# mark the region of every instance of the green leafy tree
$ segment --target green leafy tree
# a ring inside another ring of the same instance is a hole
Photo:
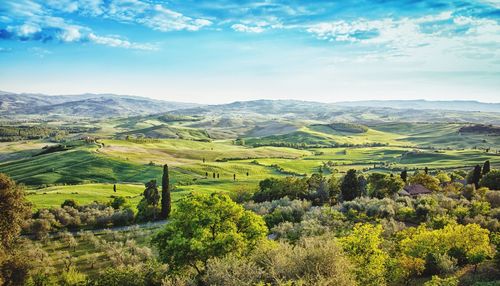
[[[435,175],[435,178],[439,180],[441,184],[447,183],[451,182],[451,177],[447,174],[444,172],[440,172]]]
[[[169,173],[168,166],[166,163],[163,167],[162,185],[161,206],[161,217],[162,219],[166,219],[170,215],[171,209],[171,195],[169,185]]]
[[[202,274],[207,265],[207,261],[211,258],[224,256],[229,254],[236,255],[246,253],[255,247],[267,235],[267,229],[264,220],[253,212],[244,210],[241,206],[232,201],[227,195],[214,193],[210,195],[202,194],[191,194],[180,200],[170,219],[169,223],[152,239],[153,243],[158,248],[160,259],[175,269],[189,266],[195,269],[198,274]]]
[[[126,198],[119,196],[120,197],[116,197],[111,201],[110,205],[115,209],[120,209],[126,206],[127,205],[127,201]]]
[[[396,176],[390,176],[386,174],[378,173],[373,173],[368,176],[368,186],[369,194],[373,197],[382,198],[394,195],[402,189],[404,185],[404,181],[400,178]]]
[[[425,173],[418,173],[411,176],[408,180],[410,184],[419,184],[432,191],[439,191],[440,187],[440,183],[438,179],[432,176]]]
[[[18,241],[21,229],[24,223],[31,215],[31,208],[24,196],[24,190],[19,186],[8,176],[0,173],[0,285],[23,285],[27,277],[29,267],[29,263],[20,252]]]
[[[409,228],[402,233],[403,238],[400,243],[400,247],[403,253],[412,257],[420,258],[426,260],[426,271],[435,275],[438,270],[436,263],[438,262],[436,258],[447,256],[455,260],[461,265],[468,263],[476,265],[493,254],[493,250],[490,245],[489,231],[476,224],[461,225],[455,223],[451,223],[440,229],[428,229],[423,225],[416,228]]]
[[[360,285],[385,285],[386,283],[385,277],[386,273],[386,267],[385,263],[389,256],[381,247],[383,240],[381,236],[383,230],[381,225],[374,226],[369,224],[356,224],[352,233],[340,240],[344,250],[350,258],[355,267],[354,272]]]
[[[338,202],[341,191],[340,190],[341,180],[333,175],[331,175],[327,182],[328,192],[330,200],[330,204],[334,205],[335,204]]]
[[[438,276],[432,276],[432,279],[424,283],[424,286],[456,286],[459,284],[459,280],[455,277],[441,278]]]
[[[500,170],[496,169],[493,170],[489,172],[481,178],[479,185],[482,187],[486,187],[490,189],[491,190],[500,190]]]
[[[144,221],[155,220],[159,217],[160,211],[158,206],[160,198],[156,182],[156,180],[152,180],[145,184],[145,190],[143,193],[143,197],[139,203],[137,208],[138,212],[137,217],[139,221]]]
[[[10,249],[15,246],[15,242],[18,238],[23,224],[31,215],[31,208],[29,203],[24,196],[24,190],[19,186],[10,178],[6,175],[0,173],[0,247],[3,249]]]
[[[349,170],[348,170],[342,181],[340,189],[341,189],[342,200],[346,201],[350,201],[360,196],[359,183],[357,176],[356,170],[355,169],[351,169]]]

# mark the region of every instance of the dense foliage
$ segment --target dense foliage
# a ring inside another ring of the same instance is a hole
[[[231,253],[232,255],[243,254],[254,248],[264,239],[267,229],[262,218],[251,212],[245,210],[239,205],[235,203],[226,195],[219,194],[205,195],[196,195],[192,194],[177,202],[177,208],[173,213],[169,222],[153,239],[153,243],[158,247],[161,260],[177,268],[192,266],[198,273],[202,273],[207,266],[207,262],[210,258],[223,256]]]

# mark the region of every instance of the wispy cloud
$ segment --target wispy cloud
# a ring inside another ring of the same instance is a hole
[[[234,24],[230,27],[234,30],[240,32],[258,33],[262,33],[264,31],[264,27],[258,26],[249,26],[242,24]]]
[[[90,41],[95,43],[112,47],[118,47],[130,49],[145,50],[159,50],[157,49],[159,48],[154,45],[150,44],[146,44],[134,43],[127,40],[120,39],[116,37],[111,37],[99,36],[92,33],[88,34],[88,38]]]
[[[158,30],[163,32],[184,30],[193,31],[197,31],[202,28],[208,26],[212,25],[212,22],[206,19],[193,19],[182,14],[171,10],[164,7],[158,4],[152,6],[140,7],[145,10],[139,12],[149,15],[146,17],[138,17],[136,16],[135,21],[153,29]]]
[[[265,37],[267,31],[280,29],[284,33],[312,34],[311,41],[320,40],[336,44],[352,45],[366,50],[362,57],[375,58],[392,56],[399,57],[423,50],[430,46],[440,53],[447,49],[469,56],[471,52],[465,52],[469,47],[481,55],[498,55],[498,26],[499,0],[455,1],[430,0],[414,1],[383,0],[384,5],[380,5],[380,0],[334,1],[312,1],[305,3],[289,0],[268,0],[264,1],[246,0],[236,2],[223,0],[188,2],[182,1],[142,0],[0,0],[0,39],[12,39],[21,41],[89,42],[97,44],[130,49],[151,50],[159,49],[155,44],[135,42],[136,37],[148,42],[155,37],[165,37],[158,33],[178,32],[193,32],[205,30],[224,32],[233,31]],[[151,34],[146,38],[139,29]],[[134,27],[134,32],[129,32],[129,27]],[[356,19],[355,15],[364,15]],[[109,31],[117,27],[117,31]]]
[[[455,53],[466,56],[472,52],[478,56],[485,54],[495,57],[499,57],[500,41],[500,26],[497,21],[466,16],[454,16],[450,10],[439,14],[413,18],[404,18],[400,19],[386,18],[374,20],[360,19],[349,21],[344,20],[314,24],[308,27],[307,31],[321,40],[325,40],[335,43],[346,43],[357,44],[365,47],[366,54],[361,57],[375,59],[377,54],[384,60],[391,56],[399,57],[404,56],[422,56],[424,51],[428,58],[434,55],[445,55],[449,53]]]
[[[123,48],[145,50],[155,50],[159,49],[153,44],[147,43],[135,43],[119,37],[100,35],[87,25],[76,24],[62,15],[66,14],[75,14],[92,17],[101,17],[121,22],[141,24],[152,29],[164,32],[185,30],[190,31],[196,31],[213,23],[209,19],[191,18],[160,5],[138,0],[114,0],[105,2],[101,0],[57,0],[39,1],[28,0],[14,1],[8,0],[0,4],[0,39],[15,39],[23,41],[33,41],[92,42],[97,44]]]

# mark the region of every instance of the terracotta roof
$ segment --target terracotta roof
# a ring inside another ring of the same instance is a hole
[[[409,195],[414,196],[425,194],[429,194],[433,192],[432,191],[419,184],[415,184],[411,185],[408,185],[403,188]]]

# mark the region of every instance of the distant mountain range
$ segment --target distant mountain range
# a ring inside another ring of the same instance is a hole
[[[391,100],[385,101],[379,100],[348,102],[326,103],[292,100],[267,100],[239,101],[227,104],[213,105],[205,105],[158,100],[143,97],[111,94],[97,94],[63,95],[51,96],[39,94],[0,92],[0,117],[35,116],[45,117],[58,116],[97,118],[119,117],[156,114],[170,112],[183,115],[199,115],[237,118],[242,116],[272,120],[274,116],[281,118],[302,118],[300,119],[370,122],[397,120],[412,121],[426,121],[433,120],[479,122],[483,120],[497,122],[500,114],[496,114],[489,120],[487,114],[478,115],[478,112],[494,113],[500,113],[500,104],[494,103],[483,103],[475,101],[437,101],[415,100]]]
[[[366,101],[357,101],[339,102],[335,103],[336,106],[359,107],[382,107],[402,109],[420,109],[443,110],[468,111],[499,112],[500,112],[500,103],[486,103],[475,101],[469,101],[471,100],[464,101],[460,100],[446,101],[411,100],[410,100],[370,100]]]
[[[90,117],[95,118],[144,115],[164,112],[179,109],[196,107],[199,104],[174,102],[169,101],[157,100],[143,97],[109,94],[92,94],[70,95],[61,95],[51,96],[40,94],[29,94],[25,93],[19,94],[7,92],[0,92],[0,116],[30,115],[53,116]]]

